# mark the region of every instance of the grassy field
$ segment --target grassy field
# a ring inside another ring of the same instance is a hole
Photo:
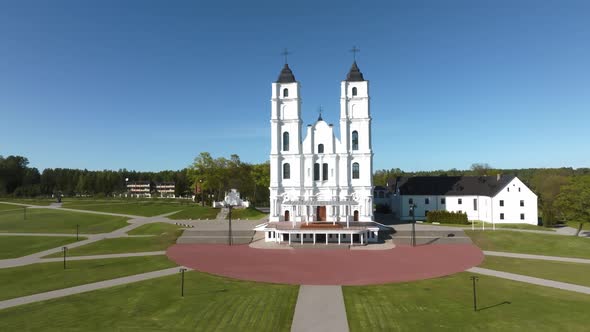
[[[535,277],[588,286],[590,287],[590,264],[586,264],[562,262],[544,261],[540,260],[522,259],[492,256],[486,256],[484,261],[480,267],[503,271]]]
[[[179,212],[168,217],[168,218],[178,220],[183,220],[194,219],[192,220],[201,219],[215,219],[217,215],[220,211],[220,209],[215,209],[207,206],[203,207],[198,205],[193,205],[191,206],[184,206],[182,211]]]
[[[479,276],[478,289],[479,312],[474,312],[472,306],[472,284],[468,273],[461,273],[452,276],[409,283],[390,284],[375,286],[351,286],[343,287],[344,296],[350,331],[518,331],[587,331],[587,308],[590,303],[590,296],[486,276]]]
[[[268,216],[269,215],[253,208],[248,208],[246,209],[232,209],[232,219],[243,219],[256,220],[264,218]]]
[[[548,228],[534,225],[526,224],[495,224],[496,229],[501,228],[519,229],[534,230],[552,232],[555,230]],[[446,224],[434,225],[435,226],[446,226],[466,228],[472,228],[471,222],[469,225],[461,224]],[[482,221],[474,221],[473,224],[477,230],[482,228]],[[492,229],[493,225],[492,223],[487,223],[486,221],[485,225],[485,229]],[[424,225],[433,225],[425,222]]]
[[[24,256],[49,249],[66,245],[77,241],[75,237],[55,237],[33,236],[4,236],[0,235],[0,259],[4,259],[15,258]],[[79,238],[82,240],[86,238]]]
[[[74,261],[67,262],[67,269],[64,271],[62,262],[43,263],[11,268],[0,269],[0,280],[9,280],[10,282],[0,282],[0,300],[4,300],[58,289],[66,288],[89,283],[152,271],[177,266],[165,256],[149,256],[147,257],[137,257]]]
[[[181,210],[187,206],[177,201],[171,200],[147,200],[123,199],[119,200],[115,199],[106,199],[100,200],[96,199],[72,199],[68,200],[64,200],[63,207],[68,208],[95,211],[104,212],[117,213],[149,217],[168,213]]]
[[[579,224],[581,223],[574,221],[569,221],[568,223],[567,221],[567,226],[574,228],[577,230],[579,228]],[[590,230],[590,222],[585,222],[582,229],[585,230]]]
[[[100,255],[104,254],[127,253],[157,251],[165,250],[170,246],[176,243],[176,239],[182,234],[182,230],[179,229],[174,231],[164,233],[158,236],[142,237],[127,237],[106,239],[86,245],[68,250],[68,255],[73,256]],[[46,257],[59,257],[59,254],[53,254]]]
[[[119,217],[62,211],[53,209],[35,208],[27,208],[26,217],[25,221],[22,210],[10,211],[0,211],[0,232],[52,233],[63,233],[76,234],[76,225],[80,226],[80,233],[90,234],[110,232],[116,229],[126,226],[126,222],[127,218]]]
[[[477,246],[484,250],[510,252],[532,254],[567,257],[586,258],[590,258],[590,240],[588,239],[570,236],[555,235],[507,231],[495,230],[497,231],[476,231],[466,230],[465,232],[473,241]]]
[[[290,331],[298,290],[298,286],[267,284],[237,281],[196,272],[186,272],[184,299],[180,295],[180,275],[175,275],[106,289],[59,299],[25,305],[0,311],[0,330],[11,331],[149,331]]]
[[[50,198],[36,198],[32,199],[22,198],[10,198],[0,197],[0,203],[3,202],[18,203],[22,204],[35,205],[44,206],[48,206],[52,203],[56,202],[56,199]]]
[[[172,224],[159,222],[157,223],[151,223],[143,225],[128,232],[129,235],[162,235],[175,233],[175,232],[182,227]]]

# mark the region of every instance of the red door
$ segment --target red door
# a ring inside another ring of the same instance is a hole
[[[316,216],[317,214],[317,220],[320,221],[326,221],[326,207],[324,206],[318,206]]]

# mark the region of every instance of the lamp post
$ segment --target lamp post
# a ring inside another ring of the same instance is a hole
[[[27,206],[23,207],[23,217],[25,221],[27,219],[26,212],[26,207]]]
[[[75,225],[77,226],[76,229],[76,239],[78,242],[79,238],[79,224]]]
[[[472,280],[473,288],[473,308],[476,313],[477,310],[477,303],[476,286],[476,281],[478,281],[478,277],[476,276],[471,276],[470,279]]]
[[[201,204],[204,208],[204,194],[202,184],[203,180],[202,182],[202,179],[199,179],[199,188],[201,192]]]
[[[415,247],[416,245],[415,225],[416,221],[415,218],[415,214],[416,204],[412,203],[411,205],[410,203],[410,212],[412,215],[412,238],[411,243],[412,241],[412,246]]]
[[[65,271],[66,268],[66,253],[68,249],[65,245],[63,248],[62,246],[63,256],[63,267]]]
[[[231,220],[232,214],[232,208],[239,205],[239,198],[235,191],[231,190],[224,200],[224,206],[228,208],[229,210],[228,216],[229,220],[228,241],[228,245],[232,245],[233,244],[232,233],[232,225],[231,227],[232,218]]]
[[[181,297],[184,297],[184,274],[187,269],[185,268],[180,268],[181,278]]]

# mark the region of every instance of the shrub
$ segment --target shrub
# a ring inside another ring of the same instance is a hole
[[[453,212],[441,210],[436,211],[429,211],[427,215],[427,222],[437,222],[443,224],[469,224],[467,214],[462,212]]]

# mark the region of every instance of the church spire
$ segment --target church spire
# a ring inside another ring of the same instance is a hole
[[[355,81],[364,81],[364,79],[363,75],[357,65],[356,61],[354,61],[352,65],[348,74],[347,73],[346,81],[350,81],[348,82]]]
[[[277,78],[277,83],[292,83],[296,81],[294,76],[291,70],[288,65],[288,54],[292,54],[285,48],[281,55],[284,56],[284,66],[279,75],[278,80]]]

